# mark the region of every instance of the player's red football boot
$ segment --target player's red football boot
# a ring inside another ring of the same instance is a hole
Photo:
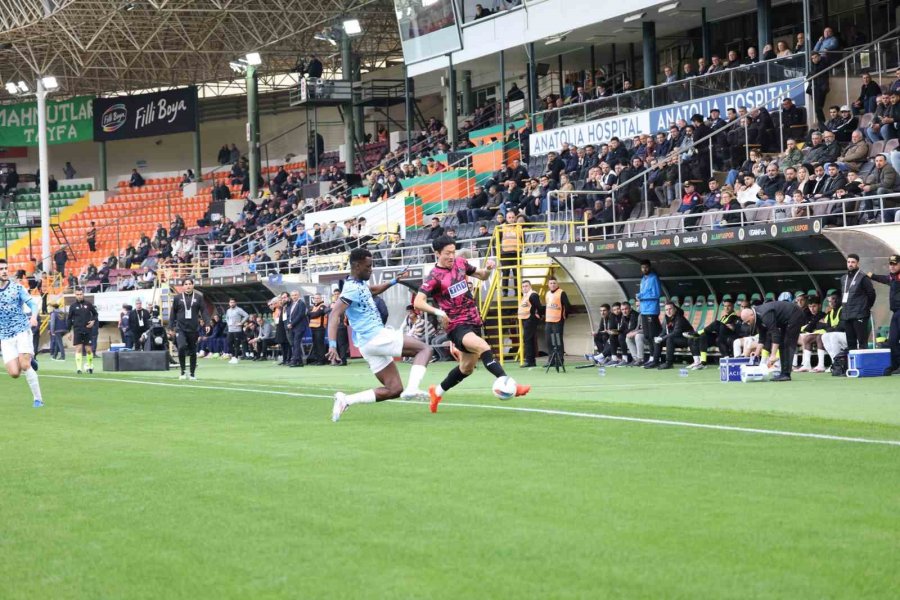
[[[521,384],[517,384],[516,388],[516,392],[515,396],[517,397],[524,396],[529,393],[531,389],[530,385]]]
[[[436,413],[438,408],[438,404],[442,401],[442,397],[436,394],[436,385],[429,386],[430,406],[430,410],[432,413]]]

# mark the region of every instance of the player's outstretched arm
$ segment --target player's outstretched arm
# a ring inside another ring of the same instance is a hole
[[[489,278],[491,273],[495,269],[495,264],[492,259],[488,259],[485,264],[485,267],[482,269],[476,269],[471,275],[483,281],[485,281]]]
[[[368,286],[371,294],[374,296],[378,295],[382,293],[397,283],[409,274],[408,269],[399,274],[393,279],[383,283],[370,285]]]
[[[326,357],[330,361],[340,360],[337,349],[337,335],[338,325],[342,320],[347,307],[345,301],[337,301],[331,312],[331,317],[328,321],[327,330],[329,348]]]

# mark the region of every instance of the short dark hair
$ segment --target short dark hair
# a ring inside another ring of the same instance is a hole
[[[650,260],[645,259],[640,262],[640,266],[643,266],[645,265],[649,267],[651,266]]]
[[[456,240],[446,235],[441,235],[432,241],[432,247],[435,252],[441,252],[445,248],[450,245],[456,245]]]
[[[603,309],[610,310],[610,308],[611,308],[609,304],[603,303],[600,308]]]
[[[191,277],[187,277],[183,279],[182,280],[182,285],[186,285],[189,282],[193,284],[195,283],[194,279]]]
[[[372,256],[371,252],[364,248],[357,248],[352,250],[350,254],[349,259],[351,265],[361,262],[367,258],[371,258]]]
[[[555,276],[551,276],[546,280],[551,281],[558,281],[556,277]]]
[[[0,258],[0,264],[8,264],[7,260],[4,258]]]
[[[859,261],[860,259],[859,255],[855,253],[851,253],[847,255],[847,259],[851,259],[851,258],[856,260]]]

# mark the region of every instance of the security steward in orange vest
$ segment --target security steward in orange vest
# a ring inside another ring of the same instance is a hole
[[[522,292],[518,306],[518,318],[521,322],[523,334],[522,338],[524,362],[520,368],[535,367],[537,348],[537,331],[542,308],[539,295],[532,290],[530,281],[524,280],[522,284]]]
[[[312,335],[312,347],[309,359],[307,364],[324,365],[328,364],[326,357],[326,340],[328,315],[331,311],[331,307],[325,304],[321,294],[315,294],[313,298],[313,304],[308,312],[309,320],[309,325]]]
[[[516,213],[509,210],[506,214],[506,223],[501,226],[500,253],[500,263],[499,265],[503,279],[503,284],[506,288],[503,295],[510,296],[515,296],[515,290],[518,286],[516,279],[516,264],[520,246],[520,239],[522,235],[521,227],[516,224]]]
[[[557,279],[552,276],[548,280],[548,290],[545,296],[545,331],[548,353],[552,353],[554,349],[558,352],[560,359],[564,360],[565,355],[563,337],[564,339],[564,323],[568,315],[571,305],[565,292],[559,287]]]

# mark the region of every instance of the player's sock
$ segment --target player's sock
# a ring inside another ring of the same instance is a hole
[[[83,358],[81,353],[76,353],[75,356],[75,362],[76,368],[78,371],[82,370],[82,362]]]
[[[416,390],[420,389],[420,386],[426,372],[426,366],[422,365],[414,365],[411,366],[406,390]]]
[[[464,375],[458,367],[456,367],[450,371],[444,380],[436,387],[435,392],[437,396],[441,397],[445,392],[458,384],[465,379],[466,375]]]
[[[190,374],[191,376],[195,376],[197,363],[197,357],[196,353],[191,353],[190,358],[189,356]]]
[[[495,359],[491,350],[489,350],[481,354],[481,359],[485,367],[490,373],[496,377],[504,377],[506,374],[502,366]]]
[[[361,403],[372,403],[376,402],[376,397],[374,389],[369,389],[361,392],[345,396],[345,401],[347,405],[351,405]]]
[[[703,364],[705,361],[702,355],[698,356],[696,354],[693,358],[694,364],[699,365],[699,364]]]
[[[825,365],[825,349],[817,349],[817,357],[818,359],[817,364],[817,368],[824,369]]]
[[[811,369],[811,362],[812,352],[811,350],[803,349],[802,360],[802,367],[807,369]]]
[[[179,349],[178,356],[180,368],[180,372],[183,376],[186,371],[186,351],[183,349]]]
[[[93,353],[89,352],[86,355],[86,360],[88,370],[93,368]]]
[[[702,351],[704,352],[700,352],[699,361],[705,364],[707,362],[708,354],[706,351]]]
[[[34,399],[40,399],[42,398],[39,384],[38,375],[33,369],[27,369],[24,374],[27,382],[31,390]]]

